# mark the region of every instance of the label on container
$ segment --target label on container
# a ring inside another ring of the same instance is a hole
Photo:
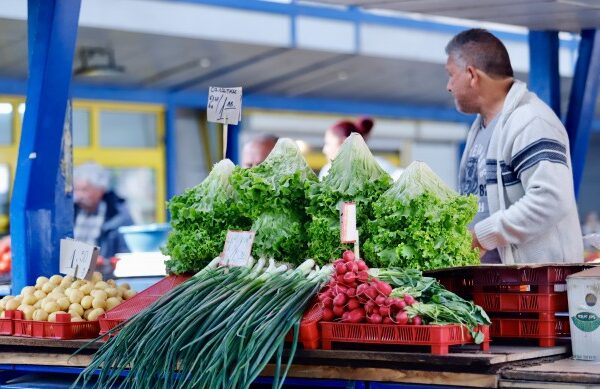
[[[209,91],[207,107],[207,121],[212,122],[235,125],[237,125],[240,120],[241,122],[242,87],[229,88],[217,87],[210,87]]]
[[[580,312],[570,318],[575,326],[582,331],[587,332],[592,332],[596,330],[600,325],[600,319],[595,313],[589,312]]]
[[[340,217],[341,227],[341,243],[355,243],[358,238],[358,233],[356,223],[356,204],[353,202],[343,202],[341,209]]]
[[[60,240],[60,255],[59,269],[60,273],[72,276],[81,279],[90,279],[96,267],[96,263],[99,253],[99,247],[92,245],[69,238]]]
[[[228,231],[223,251],[221,264],[228,266],[246,266],[250,258],[255,235],[255,231],[232,231]]]

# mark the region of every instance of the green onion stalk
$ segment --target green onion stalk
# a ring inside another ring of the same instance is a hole
[[[189,280],[174,289],[146,309],[113,330],[113,335],[96,353],[93,360],[77,379],[85,387],[109,387],[115,384],[125,388],[248,388],[271,360],[275,362],[274,388],[281,388],[294,356],[299,332],[299,324],[305,308],[331,274],[331,267],[313,270],[314,261],[308,260],[294,270],[275,265],[273,261],[265,269],[265,261],[261,259],[254,265],[243,267],[218,267],[215,260]],[[293,328],[294,338],[285,370],[282,366],[285,337]]]

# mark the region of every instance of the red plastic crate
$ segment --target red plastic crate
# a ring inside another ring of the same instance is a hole
[[[545,294],[525,293],[496,293],[474,292],[473,297],[474,303],[480,306],[487,312],[537,312],[560,312],[568,310],[567,293],[549,293]]]
[[[473,266],[465,267],[441,269],[422,272],[424,275],[435,278],[448,290],[466,299],[471,299],[473,291]]]
[[[100,334],[104,334],[121,323],[127,320],[136,314],[140,312],[171,290],[180,284],[192,277],[188,275],[181,275],[179,276],[169,276],[164,278],[155,284],[147,288],[130,299],[117,306],[99,317],[100,327]]]
[[[584,265],[557,265],[545,265],[525,266],[521,265],[513,266],[507,266],[487,265],[475,267],[473,277],[474,290],[479,291],[522,291],[544,293],[554,293],[556,284],[565,284],[567,276],[585,269],[589,267]]]
[[[13,321],[14,313],[16,311],[10,311],[10,310],[4,312],[5,316],[4,318],[0,318],[0,335],[12,335],[14,330],[14,325]]]
[[[494,338],[510,338],[537,339],[540,347],[551,347],[555,346],[557,336],[570,336],[569,317],[552,317],[550,318],[527,319],[517,318],[492,318],[492,324],[490,328],[490,336]]]
[[[327,350],[332,349],[332,342],[338,342],[364,344],[399,345],[411,345],[430,346],[432,354],[440,355],[447,354],[451,345],[460,345],[472,343],[473,339],[465,326],[459,325],[422,325],[418,326],[410,325],[382,324],[356,324],[332,322],[320,322],[322,347]],[[488,351],[490,338],[488,326],[481,326],[480,330],[484,333],[484,341],[481,345],[481,350]]]
[[[320,342],[320,338],[318,322],[322,319],[323,313],[322,307],[315,299],[311,304],[304,314],[300,324],[298,343],[305,349],[315,349],[319,348]],[[286,342],[292,342],[293,338],[293,328],[287,335],[285,339]]]
[[[23,320],[23,313],[19,311],[15,311],[14,328],[14,336],[30,337],[47,338],[51,338],[64,340],[79,339],[91,339],[96,338],[99,334],[99,325],[98,321],[93,321],[71,322],[71,318],[70,314],[60,314],[56,315],[56,322],[51,322],[27,320]]]

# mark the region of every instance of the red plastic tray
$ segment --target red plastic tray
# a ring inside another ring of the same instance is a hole
[[[104,334],[121,323],[127,320],[136,314],[140,312],[178,285],[192,277],[188,275],[181,275],[179,276],[168,276],[137,294],[132,298],[128,300],[109,311],[99,317],[100,327],[100,334]]]
[[[473,288],[473,267],[462,267],[460,268],[451,268],[434,270],[423,272],[424,276],[434,277],[448,290],[466,299],[471,299]]]
[[[430,346],[432,354],[440,355],[447,354],[451,345],[461,345],[474,342],[467,328],[461,325],[422,325],[418,326],[410,325],[380,324],[357,324],[330,322],[320,322],[322,347],[328,350],[332,348],[332,343],[337,342],[364,344],[401,345],[411,345]],[[488,326],[481,326],[480,330],[484,333],[485,339],[481,346],[482,351],[489,351],[490,334]]]
[[[15,311],[14,328],[14,336],[47,338],[51,338],[64,340],[77,339],[91,339],[96,338],[99,334],[99,325],[98,321],[93,321],[71,322],[71,318],[70,314],[60,314],[56,315],[56,322],[51,322],[27,320],[23,320],[23,313],[19,311]]]
[[[551,347],[555,346],[556,337],[566,336],[570,336],[570,330],[569,319],[566,315],[565,317],[555,317],[547,319],[543,318],[535,319],[509,318],[492,318],[492,324],[490,328],[490,336],[494,338],[511,338],[538,339],[539,347]]]
[[[474,292],[473,297],[474,303],[480,306],[487,312],[557,312],[568,311],[567,293],[549,293],[545,294],[525,293],[496,293]]]
[[[5,311],[5,318],[0,318],[0,335],[12,335],[14,330],[14,325],[13,321],[14,313],[16,311]]]
[[[311,304],[304,314],[300,324],[298,344],[301,344],[304,349],[318,349],[320,344],[320,336],[318,322],[322,319],[323,313],[321,305],[315,300]],[[293,338],[293,328],[287,335],[285,339],[288,342],[292,342]]]

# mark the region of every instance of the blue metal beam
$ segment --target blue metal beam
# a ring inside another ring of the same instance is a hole
[[[236,165],[240,163],[240,137],[242,124],[240,121],[238,125],[229,125],[228,128],[227,145],[226,154],[226,158],[230,159]]]
[[[600,83],[600,30],[584,30],[582,32],[577,61],[572,86],[566,120],[566,127],[569,137],[574,183],[576,195],[578,195],[589,143],[597,96]]]
[[[73,56],[75,47],[80,6],[80,0],[28,0],[29,81],[27,87],[27,108],[24,117],[15,182],[10,211],[13,258],[13,287],[17,292],[23,287],[34,283],[37,276],[58,273],[59,253],[59,240],[66,235],[72,235],[73,215],[73,204],[67,176],[71,170],[68,159],[69,151],[62,148]]]
[[[529,31],[529,53],[530,61],[529,84],[530,89],[534,92],[553,109],[557,116],[561,118],[560,99],[559,51],[559,44],[558,31]]]

